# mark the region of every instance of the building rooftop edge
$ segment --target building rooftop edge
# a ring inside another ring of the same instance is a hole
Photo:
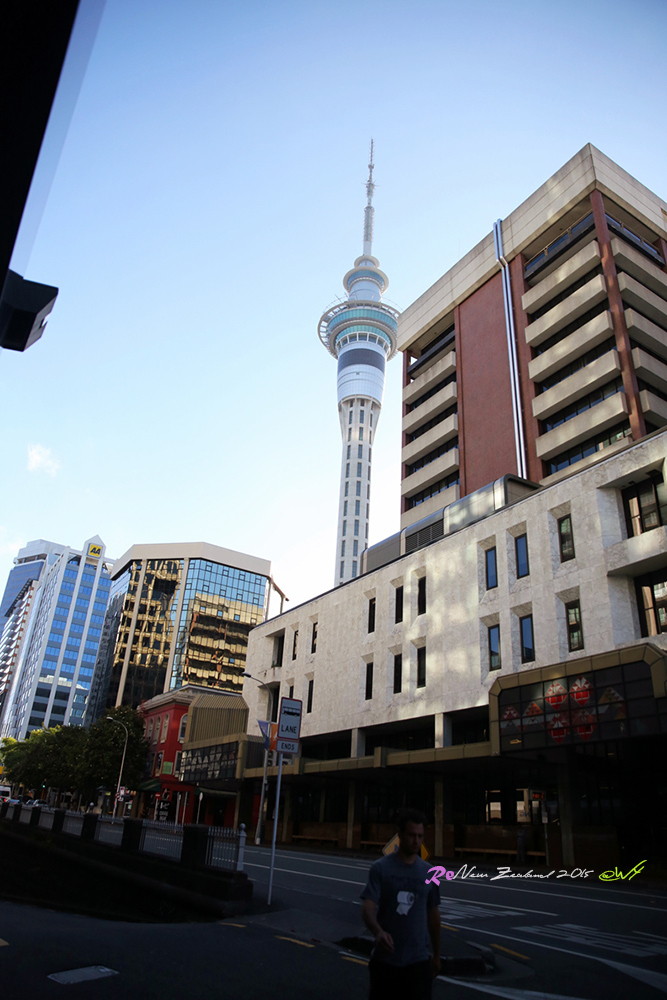
[[[153,543],[132,545],[114,564],[111,573],[113,579],[117,578],[131,561],[147,559],[202,559],[231,566],[231,567],[271,578],[271,561],[205,542],[181,542],[179,543]]]
[[[548,230],[579,201],[596,189],[617,202],[650,228],[667,240],[667,203],[589,142],[531,194],[502,221],[505,259],[511,260]],[[491,231],[401,313],[398,323],[398,349],[403,352],[426,331],[500,270],[495,254],[492,231]]]

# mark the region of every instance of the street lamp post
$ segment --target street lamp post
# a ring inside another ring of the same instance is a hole
[[[114,807],[113,816],[112,818],[115,819],[118,802],[126,753],[129,736],[129,732],[126,725],[119,720],[107,715],[106,719],[122,726],[126,732],[123,751],[120,768]]]
[[[261,838],[263,827],[263,813],[268,781],[267,777],[268,765],[268,755],[269,751],[265,747],[262,786],[260,800],[259,815],[255,838],[255,845],[261,844]],[[266,688],[269,695],[268,713],[270,718],[272,714],[273,692],[265,683],[254,677],[249,672],[243,672],[242,676],[255,680],[259,684]],[[271,720],[269,719],[269,725]]]

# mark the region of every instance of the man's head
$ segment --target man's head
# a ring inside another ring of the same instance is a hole
[[[397,820],[399,839],[399,851],[404,858],[413,858],[420,853],[420,849],[423,842],[426,822],[423,814],[417,810],[410,809],[402,812]]]

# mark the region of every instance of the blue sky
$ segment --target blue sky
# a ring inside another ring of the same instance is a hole
[[[342,292],[341,278],[360,253],[369,139],[376,143],[375,253],[391,281],[387,299],[404,309],[588,141],[663,197],[667,197],[664,42],[667,32],[665,0],[550,2],[511,0],[379,2],[263,2],[107,0],[96,42],[25,276],[59,286],[59,296],[42,341],[22,355],[5,351],[0,358],[3,440],[0,576],[3,580],[19,545],[39,536],[77,546],[97,532],[115,557],[137,542],[204,540],[272,560],[275,579],[294,604],[332,586],[340,456],[335,363],[317,340],[320,313]],[[371,543],[399,529],[400,369],[399,357],[388,366],[384,406],[374,449]]]

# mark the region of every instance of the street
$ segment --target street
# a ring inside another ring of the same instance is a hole
[[[183,998],[196,994],[227,998],[280,997],[295,993],[308,1000],[324,1000],[331,997],[365,998],[367,987],[366,958],[336,943],[345,937],[362,934],[359,897],[371,859],[280,850],[275,854],[274,903],[269,911],[265,906],[270,850],[252,847],[246,850],[246,869],[255,883],[254,912],[231,920],[168,925],[101,920],[0,901],[0,981],[3,998],[58,995],[73,989],[79,997]],[[582,1000],[650,1000],[667,991],[667,891],[652,892],[639,876],[621,889],[599,882],[596,875],[588,880],[499,880],[460,878],[441,882],[443,938],[443,955],[456,937],[491,947],[497,958],[496,972],[474,980],[440,977],[434,988],[434,1000],[472,1000],[485,994],[516,1000],[544,1000],[564,997]],[[112,970],[112,974],[67,986],[47,978],[51,975],[96,966]],[[485,867],[481,873],[496,874],[496,870]]]

